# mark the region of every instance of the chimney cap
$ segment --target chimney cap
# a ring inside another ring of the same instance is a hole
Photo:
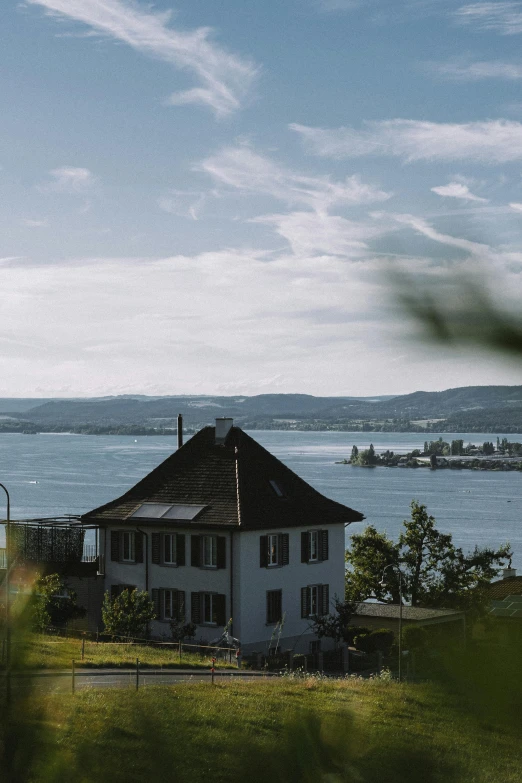
[[[228,434],[233,425],[233,418],[227,417],[221,417],[215,419],[215,441],[216,445],[224,445]]]
[[[517,570],[513,568],[509,567],[510,568],[504,568],[503,571],[503,578],[505,579],[512,578],[516,577],[517,573]]]

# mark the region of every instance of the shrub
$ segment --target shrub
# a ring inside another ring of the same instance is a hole
[[[362,635],[368,634],[371,632],[369,628],[361,626],[351,626],[347,625],[345,629],[344,634],[344,640],[349,646],[354,644],[355,637]]]
[[[147,592],[143,591],[124,589],[112,602],[109,593],[105,592],[102,608],[102,618],[106,633],[114,637],[135,638],[143,638],[147,631],[148,623],[156,618],[153,604]]]

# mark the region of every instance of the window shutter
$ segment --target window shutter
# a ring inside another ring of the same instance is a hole
[[[177,560],[177,566],[184,566],[186,562],[185,553],[185,534],[176,534],[176,542],[177,552],[176,556]]]
[[[325,615],[329,613],[329,585],[325,584],[320,586],[319,606],[321,614]]]
[[[120,561],[120,531],[111,531],[111,561]]]
[[[260,567],[265,569],[268,565],[268,536],[260,536]]]
[[[310,613],[309,602],[309,592],[307,587],[303,587],[301,590],[301,618],[308,618]]]
[[[160,604],[160,589],[153,588],[151,592],[152,602],[154,607],[154,611],[157,619],[161,619]]]
[[[281,565],[289,565],[289,534],[280,534],[280,541]]]
[[[308,563],[310,558],[310,542],[309,535],[308,531],[301,533],[301,563]]]
[[[135,563],[143,563],[143,548],[144,550],[143,544],[144,534],[138,531],[134,533],[135,541]]]
[[[213,621],[217,623],[217,625],[221,626],[225,626],[227,621],[226,618],[226,596],[223,594],[215,594],[213,597]]]
[[[151,560],[153,564],[160,564],[161,560],[160,547],[160,538],[161,534],[152,532],[151,537]]]
[[[226,568],[226,543],[227,539],[223,536],[218,536],[217,539],[217,561],[216,559],[217,568]]]
[[[328,538],[328,530],[319,530],[320,540],[320,560],[323,561],[328,560],[329,555]]]
[[[201,596],[199,592],[191,592],[191,621],[196,624],[201,624]],[[200,538],[194,536],[191,538]]]
[[[176,616],[179,622],[185,622],[186,617],[185,610],[186,612],[185,605],[185,591],[179,590],[177,593],[177,601]]]
[[[191,566],[196,567],[200,567],[201,563],[201,537],[198,535],[191,535]]]

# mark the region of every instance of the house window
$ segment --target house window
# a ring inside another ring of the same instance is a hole
[[[198,625],[220,625],[224,626],[226,623],[226,595],[208,592],[193,592],[191,595],[191,618],[192,622]]]
[[[328,530],[314,530],[301,533],[301,562],[306,563],[318,563],[329,559],[329,534]]]
[[[309,592],[308,597],[308,605],[309,617],[313,617],[317,616],[318,612],[318,599],[319,585],[312,585],[307,588]]]
[[[217,536],[205,535],[203,538],[203,566],[209,568],[217,568]]]
[[[309,650],[311,654],[316,654],[320,652],[321,652],[321,640],[314,640],[309,642]]]
[[[279,622],[282,618],[282,589],[267,591],[266,596],[266,624],[273,624]]]
[[[203,624],[217,624],[215,598],[214,594],[210,593],[203,593]]]
[[[122,534],[122,558],[123,562],[135,562],[135,533],[131,531],[124,531]]]
[[[268,536],[268,566],[274,566],[279,565],[279,536],[276,534],[272,534]]]
[[[176,565],[177,561],[177,538],[176,534],[167,533],[169,534],[164,534],[164,563],[170,565]]]
[[[319,531],[309,531],[309,562],[316,562],[319,558]]]
[[[279,533],[260,536],[260,567],[264,568],[278,566],[289,565],[289,534],[284,534]]]
[[[329,610],[329,585],[320,584],[311,585],[301,588],[301,619],[308,619],[328,614]]]
[[[180,598],[180,591],[176,590],[166,589],[163,592],[164,601],[163,602],[163,616],[165,620],[179,620],[184,613],[184,606],[182,606],[183,601]]]

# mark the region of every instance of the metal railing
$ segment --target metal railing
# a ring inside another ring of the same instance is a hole
[[[6,569],[7,567],[7,556],[6,549],[4,548],[0,548],[0,569]]]

